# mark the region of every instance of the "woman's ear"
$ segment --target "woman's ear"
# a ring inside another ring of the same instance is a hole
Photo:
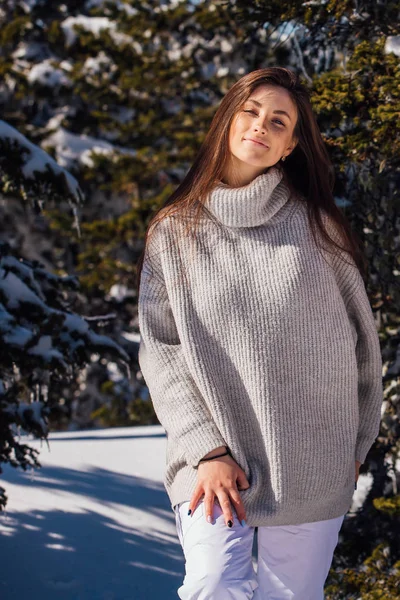
[[[291,142],[288,148],[287,147],[287,152],[286,156],[288,156],[294,149],[297,146],[298,142],[298,138],[294,137],[293,137]]]

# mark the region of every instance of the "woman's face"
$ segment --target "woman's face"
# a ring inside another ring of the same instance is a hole
[[[297,108],[286,88],[270,84],[262,84],[255,89],[235,116],[230,127],[229,138],[229,144],[231,156],[230,164],[226,170],[224,181],[231,185],[245,185],[267,168],[276,164],[283,156],[287,157],[294,148],[297,142],[294,136],[294,131],[297,119]]]

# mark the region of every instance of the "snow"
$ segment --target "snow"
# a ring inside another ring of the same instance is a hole
[[[15,60],[20,59],[24,59],[27,61],[40,60],[44,58],[49,55],[49,50],[45,44],[38,42],[30,41],[28,42],[20,42],[17,47],[12,54],[12,56]]]
[[[162,482],[166,448],[166,438],[162,426],[149,426],[55,433],[49,434],[49,449],[41,442],[21,437],[21,441],[41,450],[39,458],[43,469],[24,473],[5,464],[2,480],[8,496],[7,513],[0,515],[1,554],[0,597],[9,600],[28,598],[47,600],[71,600],[166,600],[177,597],[176,591],[184,577],[184,558],[176,533],[174,516]]]
[[[18,325],[15,319],[6,309],[2,303],[0,303],[0,334],[4,343],[13,347],[24,348],[27,343],[32,339],[33,333],[27,329]]]
[[[125,34],[121,32],[110,30],[110,34],[113,40],[119,45],[124,45],[124,44],[128,45],[132,45],[132,37],[129,35]]]
[[[25,11],[27,13],[31,12],[32,9],[35,8],[39,1],[40,0],[26,0],[22,2],[21,1],[21,6]]]
[[[110,114],[114,120],[122,124],[125,124],[131,121],[135,116],[137,112],[134,108],[130,108],[122,106],[118,106],[114,110],[110,110]]]
[[[17,325],[10,325],[10,331],[2,336],[3,341],[8,345],[21,349],[25,349],[26,345],[30,342],[33,337],[33,333],[27,329]],[[5,324],[3,320],[4,316],[3,310],[0,314],[2,319],[1,326],[1,333],[3,333]]]
[[[81,335],[87,333],[89,329],[88,323],[79,316],[75,314],[67,314],[64,320],[64,324],[63,328],[66,328],[71,331],[80,333]]]
[[[43,311],[44,315],[50,312],[49,308],[25,283],[11,271],[6,272],[0,265],[0,290],[7,302],[7,308],[14,310],[19,310],[21,304],[30,304]]]
[[[103,69],[108,69],[112,66],[116,67],[112,60],[102,51],[95,57],[88,57],[85,61],[83,67],[83,71],[92,74],[100,74],[105,70]]]
[[[57,130],[61,125],[62,122],[67,115],[68,115],[69,111],[68,107],[61,107],[59,108],[58,108],[54,115],[47,121],[46,128],[47,131]]]
[[[61,29],[63,30],[66,40],[66,46],[68,47],[74,44],[78,37],[77,27],[80,27],[87,31],[91,32],[95,36],[99,36],[102,31],[108,31],[114,41],[118,44],[130,44],[132,41],[132,37],[117,31],[117,23],[106,17],[94,17],[82,15],[77,16],[70,16],[60,23]]]
[[[172,49],[167,51],[167,54],[168,58],[171,62],[180,60],[182,55],[182,50],[176,45],[177,46]]]
[[[140,342],[140,333],[130,332],[122,331],[121,334],[123,338],[131,342],[138,343]]]
[[[219,77],[224,77],[228,75],[229,73],[229,67],[219,67],[217,71],[216,72],[216,76]]]
[[[229,53],[233,51],[233,44],[227,40],[226,39],[222,39],[221,42],[221,52],[224,53]]]
[[[136,150],[116,146],[104,140],[85,135],[74,134],[61,127],[42,141],[44,147],[54,147],[55,149],[57,160],[62,166],[68,169],[73,167],[75,162],[93,168],[94,164],[92,153],[102,154],[107,155],[119,153],[132,156],[136,155]]]
[[[44,420],[42,416],[42,411],[44,407],[44,403],[40,401],[33,401],[29,403],[20,402],[18,406],[15,405],[15,410],[19,415],[22,422],[24,422],[26,418],[26,413],[31,415],[30,419],[35,422],[36,425],[39,426],[43,434],[46,435],[48,434],[48,427]]]
[[[123,11],[129,16],[133,16],[138,15],[139,11],[129,4],[125,2],[116,0],[114,3],[115,8],[121,11]],[[110,0],[87,0],[85,4],[85,10],[89,10],[93,8],[102,8]]]
[[[28,283],[30,288],[43,300],[45,299],[42,291],[39,284],[36,281],[32,269],[22,262],[13,256],[6,255],[1,257],[0,262],[0,266],[2,269],[9,270],[17,274],[24,281]]]
[[[400,344],[397,348],[396,352],[396,356],[393,362],[387,370],[385,375],[393,375],[395,376],[400,374]],[[393,381],[393,386],[391,387],[396,387],[396,383],[394,379]]]
[[[78,32],[74,29],[77,27],[81,27],[87,31],[89,31],[95,35],[99,35],[104,30],[115,28],[116,24],[106,17],[90,17],[83,15],[79,15],[77,16],[71,16],[64,20],[60,25],[66,38],[66,45],[70,46],[74,44],[78,36]]]
[[[71,80],[66,76],[62,70],[55,67],[52,63],[52,59],[47,59],[40,63],[33,65],[30,70],[27,77],[28,81],[32,84],[37,82],[42,85],[51,87],[56,86],[71,86],[72,84]]]
[[[126,285],[122,284],[113,284],[110,289],[107,295],[107,301],[112,299],[117,302],[122,302],[127,299],[136,297],[136,291],[127,287]]]
[[[6,346],[27,352],[25,358],[37,357],[48,366],[68,368],[67,361],[74,357],[78,348],[85,348],[95,354],[101,352],[111,354],[128,364],[129,356],[113,340],[92,330],[86,320],[79,315],[52,308],[46,304],[46,299],[40,283],[44,281],[55,292],[54,285],[65,285],[75,287],[75,279],[70,277],[58,277],[46,271],[36,264],[35,268],[27,262],[19,261],[14,257],[6,255],[0,258],[0,294],[4,303],[0,303],[0,337]],[[60,331],[55,327],[51,336],[47,332],[42,336],[40,328],[51,315],[63,324]],[[89,321],[101,319],[92,316]]]
[[[162,3],[158,6],[154,6],[153,10],[155,13],[166,12],[174,9],[184,2],[186,2],[186,0],[168,0],[168,3]],[[216,10],[214,6],[212,4],[212,9],[209,10]]]
[[[62,353],[52,347],[52,338],[49,336],[41,336],[38,341],[36,345],[32,347],[28,350],[28,354],[33,355],[41,356],[46,362],[51,362],[53,358],[59,359],[60,361],[64,362]]]
[[[174,516],[163,483],[166,447],[165,430],[159,425],[49,433],[49,447],[29,436],[20,440],[40,450],[41,469],[28,473],[5,464],[2,479],[8,498],[7,512],[0,513],[1,557],[0,597],[15,600],[23,598],[95,600],[167,600],[178,597],[176,591],[184,577],[184,558],[176,533]],[[354,493],[352,511],[361,505],[373,478],[368,474],[359,476],[357,489]]]
[[[46,172],[50,169],[55,175],[63,174],[66,180],[70,194],[76,203],[80,203],[82,199],[82,194],[77,181],[70,173],[61,166],[43,150],[32,143],[24,136],[4,121],[0,120],[0,139],[5,139],[16,142],[28,153],[22,168],[23,177],[35,179],[35,172]]]
[[[70,60],[64,59],[59,63],[59,67],[65,70],[66,71],[70,72],[73,70],[74,66],[72,61]]]
[[[361,507],[365,500],[368,493],[372,486],[373,480],[372,474],[368,473],[360,475],[357,481],[357,488],[354,493],[351,506],[349,512],[354,513]]]
[[[352,203],[350,200],[344,197],[335,196],[334,199],[336,206],[338,206],[340,208],[345,208],[351,205]]]
[[[386,39],[385,46],[384,50],[386,54],[393,52],[395,55],[399,57],[400,55],[400,35],[398,36],[388,36]]]
[[[108,362],[107,365],[107,370],[111,381],[118,383],[122,381],[123,381],[124,377],[117,363],[113,362]]]

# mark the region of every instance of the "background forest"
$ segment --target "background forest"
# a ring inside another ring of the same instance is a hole
[[[139,338],[135,284],[136,263],[143,248],[143,236],[150,218],[183,179],[206,133],[219,101],[235,81],[250,70],[279,64],[296,70],[311,88],[313,107],[336,170],[335,199],[364,243],[369,272],[366,284],[379,331],[384,367],[384,396],[381,432],[360,472],[370,472],[374,480],[361,509],[346,522],[326,587],[327,599],[363,598],[368,600],[400,598],[400,470],[399,463],[400,401],[400,3],[395,1],[315,0],[306,2],[210,0],[99,0],[52,2],[48,0],[1,0],[0,7],[0,216],[0,462],[26,469],[39,464],[37,451],[18,441],[21,430],[45,439],[49,431],[158,423],[137,360]],[[8,497],[1,487],[0,506],[5,506]]]

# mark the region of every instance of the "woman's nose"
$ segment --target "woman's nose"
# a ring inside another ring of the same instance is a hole
[[[261,121],[254,124],[254,129],[255,131],[259,131],[261,133],[266,133],[266,124],[265,126],[264,122]]]

